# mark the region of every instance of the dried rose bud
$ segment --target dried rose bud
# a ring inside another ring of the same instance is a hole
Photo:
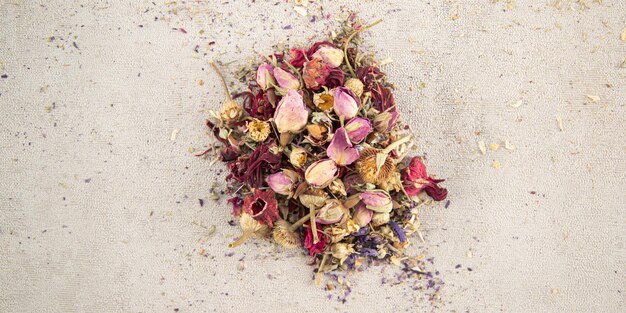
[[[334,110],[337,115],[345,120],[348,120],[356,116],[358,112],[360,104],[358,99],[350,89],[343,87],[337,87],[334,91],[333,98],[334,96]]]
[[[345,126],[348,136],[353,144],[357,144],[361,142],[372,130],[372,126],[369,120],[365,118],[359,117],[355,117],[348,122]]]
[[[335,162],[330,159],[323,159],[312,164],[306,169],[305,174],[305,178],[307,182],[313,187],[318,188],[324,188],[330,184],[335,177],[337,170],[337,166]]]
[[[327,149],[327,153],[328,157],[332,159],[337,164],[342,166],[346,166],[351,164],[356,161],[359,157],[359,152],[353,147],[344,128],[340,128],[336,130],[332,140],[330,144]]]
[[[389,212],[384,213],[376,212],[375,212],[372,217],[371,222],[374,227],[380,226],[388,223],[390,219],[390,215]]]
[[[297,168],[302,168],[306,162],[307,160],[307,155],[306,150],[300,147],[294,146],[293,147],[289,156],[289,160],[292,165]]]
[[[312,56],[312,58],[316,58],[320,59],[333,68],[339,67],[343,61],[344,57],[344,54],[342,50],[328,45],[322,45]]]
[[[354,92],[354,93],[357,97],[361,97],[363,93],[364,89],[364,85],[359,79],[355,78],[350,78],[345,82],[344,86]]]
[[[273,71],[274,76],[277,82],[280,87],[289,90],[296,90],[300,88],[300,82],[298,78],[292,74],[276,66]]]
[[[304,137],[313,145],[318,146],[325,145],[330,139],[330,134],[332,131],[332,120],[325,113],[319,112],[312,113],[311,123],[306,126],[307,131],[308,135]]]
[[[344,183],[341,179],[337,178],[332,181],[328,187],[332,194],[336,196],[347,196]]]
[[[274,121],[279,132],[282,133],[298,133],[303,130],[307,123],[309,112],[304,103],[301,95],[296,90],[289,90],[287,95],[281,99],[274,114]]]
[[[334,200],[328,200],[325,205],[321,208],[317,214],[316,219],[317,223],[322,224],[333,224],[339,222],[342,218],[344,214],[345,210],[342,205],[340,201],[332,199]]]
[[[362,201],[365,205],[367,209],[377,212],[383,213],[391,211],[393,206],[392,200],[387,192],[383,190],[370,190],[362,193],[361,196]]]
[[[284,169],[280,172],[275,173],[270,175],[265,179],[268,185],[275,193],[288,196],[291,196],[293,192],[295,184],[298,182],[299,176],[296,172],[286,169]]]
[[[357,252],[353,249],[354,244],[342,243],[337,243],[332,245],[330,250],[333,257],[339,259],[341,265],[342,264],[343,264],[348,257],[352,254],[356,253]]]
[[[372,219],[372,217],[374,213],[372,210],[366,208],[366,206],[362,203],[360,203],[355,209],[352,218],[356,224],[360,226],[360,227],[364,227],[368,224],[369,224]]]
[[[258,67],[256,78],[257,83],[261,89],[266,90],[274,85],[276,85],[276,81],[275,81],[273,76],[272,75],[274,69],[270,64],[264,63]]]
[[[224,104],[220,112],[220,116],[223,121],[227,123],[229,123],[237,121],[242,117],[243,113],[243,109],[238,103],[233,100],[227,100]]]
[[[398,111],[394,108],[383,112],[375,116],[373,120],[375,129],[380,132],[387,132],[391,130],[395,125],[399,117]]]
[[[247,122],[248,136],[257,142],[262,142],[267,139],[269,135],[271,130],[270,126],[268,122],[256,119],[252,119],[252,121]]]

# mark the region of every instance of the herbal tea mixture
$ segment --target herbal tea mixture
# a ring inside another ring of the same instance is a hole
[[[444,180],[430,178],[420,157],[408,156],[412,141],[408,125],[402,124],[393,93],[393,87],[372,56],[360,50],[360,33],[379,22],[366,26],[352,18],[326,41],[317,42],[306,48],[292,48],[286,53],[278,52],[268,56],[256,68],[244,69],[243,81],[250,90],[231,95],[226,82],[215,63],[210,63],[220,77],[227,95],[220,113],[211,112],[212,117],[205,122],[221,145],[209,149],[200,155],[212,153],[227,166],[232,215],[239,219],[243,234],[228,246],[234,248],[254,237],[267,239],[287,248],[303,248],[311,257],[318,274],[331,271],[357,269],[368,260],[386,260],[395,263],[404,258],[403,251],[411,244],[409,236],[419,231],[418,207],[447,198],[447,190],[437,185]]]

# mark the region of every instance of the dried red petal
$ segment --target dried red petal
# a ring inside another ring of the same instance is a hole
[[[251,215],[256,220],[261,223],[272,227],[273,222],[278,218],[278,205],[274,193],[271,189],[266,191],[262,191],[259,189],[255,189],[253,195],[249,195],[244,198],[243,211]]]
[[[313,245],[313,232],[311,227],[305,227],[305,231],[306,233],[304,242],[304,246],[308,251],[311,256],[315,256],[320,253],[324,251],[327,241],[326,235],[320,231],[321,225],[316,222],[318,238],[319,239],[317,243]],[[307,224],[310,226],[310,223]]]
[[[304,64],[303,77],[305,83],[307,88],[313,90],[319,90],[323,84],[324,85],[329,74],[329,68],[322,60],[318,59],[313,59]]]
[[[410,162],[409,166],[403,170],[402,175],[405,190],[409,196],[413,196],[417,195],[423,190],[432,198],[436,201],[441,201],[447,197],[447,189],[438,186],[437,184],[446,180],[440,179],[434,179],[428,176],[426,170],[425,166],[419,157],[413,157]]]
[[[232,205],[233,209],[232,210],[232,215],[237,217],[241,214],[244,203],[244,201],[241,197],[237,196],[235,196],[227,200],[228,203]]]

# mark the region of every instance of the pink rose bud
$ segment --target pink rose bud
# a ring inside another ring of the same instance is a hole
[[[334,110],[337,115],[344,118],[344,120],[348,120],[356,116],[359,110],[360,102],[356,97],[353,92],[349,89],[344,87],[337,87],[334,91],[333,98],[334,96]]]
[[[340,66],[344,58],[344,54],[342,50],[337,48],[326,45],[322,45],[312,56],[312,58],[318,58],[322,60],[331,67],[335,68]]]
[[[386,191],[382,190],[369,190],[371,191],[366,191],[361,194],[361,198],[367,209],[369,209],[375,212],[384,213],[390,212],[393,206],[392,201],[389,195]]]
[[[399,114],[395,108],[392,109],[379,114],[373,119],[374,125],[377,131],[382,132],[387,132],[391,130],[395,125],[399,117]]]
[[[362,203],[360,203],[355,209],[355,210],[352,217],[353,221],[360,227],[364,227],[368,224],[369,224],[372,219],[373,215],[373,211],[366,208],[366,206]]]
[[[298,181],[298,174],[293,171],[286,169],[281,172],[274,173],[269,175],[266,179],[268,185],[275,193],[288,196],[292,195],[294,188],[295,183]]]
[[[276,84],[276,83],[272,75],[273,69],[271,65],[267,63],[264,63],[258,67],[256,78],[257,83],[261,89],[266,90]]]
[[[330,184],[335,177],[337,170],[336,164],[333,160],[329,159],[323,159],[312,164],[306,169],[305,174],[305,178],[308,184],[316,188],[324,188]]]
[[[372,125],[368,119],[359,117],[355,117],[348,122],[344,127],[347,132],[348,136],[350,140],[353,144],[357,144],[361,142],[372,130]]]
[[[332,140],[327,149],[327,153],[328,157],[332,159],[337,164],[343,166],[349,165],[356,161],[359,157],[359,152],[353,147],[344,128],[338,128],[335,132]]]
[[[287,95],[281,99],[274,114],[274,121],[279,132],[284,133],[288,132],[295,133],[302,131],[307,124],[309,113],[309,111],[304,104],[302,96],[295,90],[289,90]]]
[[[276,66],[273,71],[274,76],[277,82],[280,87],[289,90],[296,90],[300,88],[300,82],[298,78],[292,74]]]
[[[344,209],[340,201],[336,200],[330,200],[318,211],[316,222],[320,224],[333,224],[339,222],[342,218],[344,214]]]

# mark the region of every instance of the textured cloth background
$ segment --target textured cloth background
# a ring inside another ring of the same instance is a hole
[[[0,0],[0,172],[0,312],[396,312],[400,311],[483,312],[618,312],[626,308],[626,114],[626,43],[619,38],[626,23],[626,1],[488,1],[318,1],[308,5],[306,18],[294,10],[295,4],[282,1],[36,1]],[[218,194],[224,184],[224,167],[193,156],[189,148],[200,151],[211,141],[203,124],[207,109],[219,109],[224,94],[206,62],[213,57],[227,64],[228,79],[250,57],[271,53],[273,43],[295,45],[325,38],[321,31],[332,29],[342,9],[351,8],[367,21],[386,18],[365,36],[379,58],[394,60],[383,68],[397,87],[396,98],[405,121],[411,123],[430,172],[448,180],[450,207],[437,206],[421,212],[425,244],[414,238],[409,254],[435,258],[429,270],[438,270],[445,283],[439,300],[431,303],[422,291],[413,291],[411,282],[381,284],[381,276],[392,281],[397,269],[382,265],[350,276],[353,291],[345,304],[313,283],[309,258],[299,251],[283,251],[270,242],[252,241],[233,251],[225,246],[241,232],[227,223],[231,218],[224,196],[213,202],[209,189],[215,183]],[[507,139],[516,149],[489,150],[489,143],[503,144]],[[486,155],[480,154],[479,141],[487,143]],[[217,228],[212,236],[201,226]]]

